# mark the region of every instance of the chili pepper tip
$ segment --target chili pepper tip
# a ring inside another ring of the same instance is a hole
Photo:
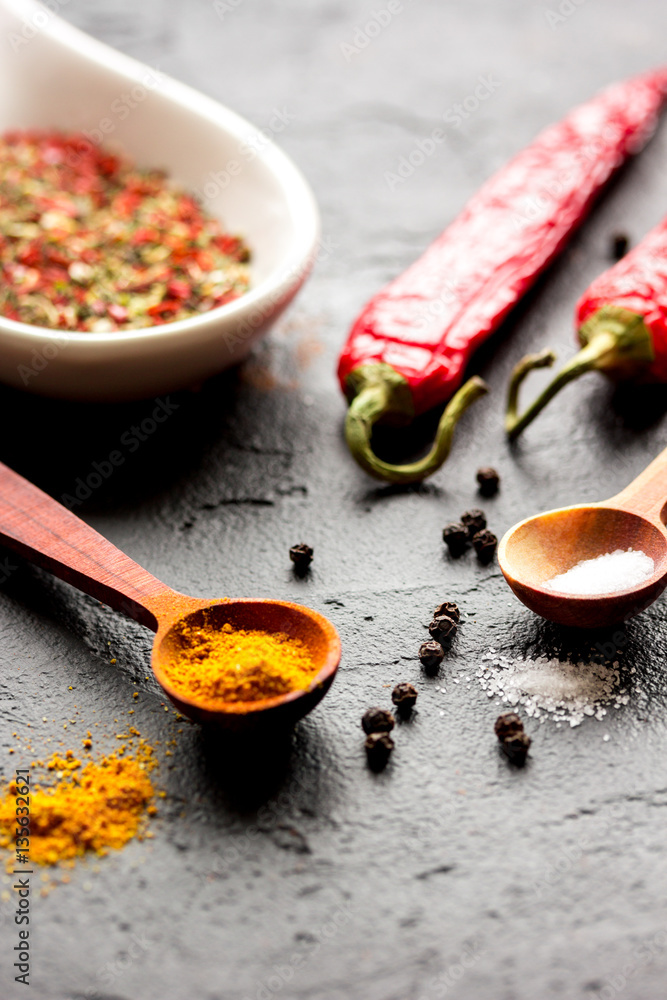
[[[450,452],[454,429],[461,416],[475,400],[489,391],[485,382],[477,376],[470,378],[451,398],[440,419],[433,447],[424,458],[416,462],[400,466],[389,464],[378,458],[372,450],[371,441],[373,425],[383,417],[392,414],[408,420],[414,415],[408,382],[394,369],[383,363],[361,366],[352,373],[348,380],[352,396],[345,423],[345,436],[352,455],[361,467],[373,477],[391,482],[404,484],[421,481],[436,472],[445,462]]]

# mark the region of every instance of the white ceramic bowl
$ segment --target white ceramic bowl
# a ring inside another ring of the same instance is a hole
[[[315,256],[319,232],[317,207],[308,185],[290,160],[260,130],[220,104],[87,36],[32,0],[0,0],[0,133],[11,128],[53,128],[88,132],[90,138],[126,152],[138,166],[165,168],[175,183],[203,196],[206,209],[220,218],[226,230],[241,234],[252,250],[252,290],[236,301],[196,317],[140,331],[93,334],[50,330],[0,318],[0,381],[41,394],[80,400],[119,400],[146,397],[196,383],[240,361],[291,300],[307,276]]]

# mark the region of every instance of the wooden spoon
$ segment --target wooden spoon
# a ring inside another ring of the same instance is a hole
[[[507,532],[499,544],[498,557],[501,569],[512,590],[525,605],[540,616],[563,625],[590,628],[601,627],[625,620],[639,613],[652,604],[667,586],[667,448],[621,493],[604,502],[560,508],[521,521]],[[654,560],[655,568],[652,576],[640,584],[621,591],[600,595],[583,596],[560,593],[544,588],[544,583],[586,559],[591,559],[618,549],[625,550],[630,548],[642,551]]]
[[[325,617],[306,607],[283,601],[252,599],[199,599],[176,592],[155,578],[73,513],[0,462],[0,542],[83,591],[157,632],[152,651],[152,668],[160,685],[180,711],[195,721],[239,729],[259,723],[293,723],[314,708],[328,690],[337,670],[341,654],[340,640],[334,627]],[[180,624],[185,621],[197,627],[219,629],[228,621],[233,627],[285,633],[304,642],[319,670],[308,688],[259,701],[223,703],[188,697],[174,690],[165,674],[165,664],[179,652]]]

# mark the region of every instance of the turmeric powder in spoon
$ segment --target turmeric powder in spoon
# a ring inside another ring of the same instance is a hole
[[[236,629],[228,622],[216,630],[191,625],[185,622],[180,629],[178,644],[163,667],[165,674],[177,693],[216,702],[260,701],[307,688],[319,670],[305,644],[283,632],[268,632],[251,629]]]

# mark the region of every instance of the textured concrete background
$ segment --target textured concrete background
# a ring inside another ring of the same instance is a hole
[[[516,655],[551,649],[573,654],[590,640],[539,621],[511,597],[496,567],[449,561],[440,548],[441,526],[476,501],[474,474],[480,464],[494,463],[503,475],[502,493],[484,505],[498,536],[517,519],[547,507],[608,496],[620,489],[664,446],[664,391],[616,393],[594,374],[567,390],[512,449],[502,435],[503,388],[512,365],[526,350],[553,343],[562,357],[572,352],[572,308],[579,293],[608,263],[608,237],[620,228],[637,240],[667,209],[667,131],[627,169],[556,266],[475,365],[494,391],[464,419],[449,464],[424,487],[397,492],[369,481],[347,456],[340,431],[344,409],[333,375],[336,356],[353,316],[370,294],[415,258],[487,176],[546,125],[612,79],[646,69],[664,59],[667,7],[656,0],[560,2],[406,0],[383,31],[358,52],[345,48],[385,1],[226,0],[216,5],[202,0],[69,0],[63,16],[107,42],[225,102],[262,127],[278,107],[294,118],[276,139],[301,167],[317,192],[328,250],[294,307],[242,371],[217,378],[198,393],[178,393],[176,413],[78,510],[87,520],[160,578],[186,593],[292,597],[327,613],[341,632],[345,650],[340,675],[328,697],[283,746],[251,747],[216,742],[192,725],[180,728],[146,673],[150,634],[23,563],[0,587],[1,769],[5,775],[30,752],[7,756],[13,732],[32,733],[33,754],[46,753],[54,740],[98,722],[96,751],[111,747],[139,686],[135,723],[147,739],[161,741],[159,783],[166,791],[151,839],[75,869],[69,881],[33,903],[33,998],[124,1000],[302,1000],[575,1000],[657,1000],[667,994],[666,711],[664,602],[627,625],[625,663],[636,668],[629,705],[571,731],[532,723],[532,760],[520,772],[499,755],[492,730],[497,709],[468,677],[490,645]],[[73,488],[155,404],[83,408],[4,391],[0,390],[1,458],[57,497]],[[419,713],[398,731],[393,764],[379,777],[366,769],[358,717],[370,703],[388,704],[390,685],[403,678],[419,684]],[[416,653],[432,608],[442,599],[455,599],[469,615],[445,667],[447,695],[421,674]],[[495,80],[495,92],[459,125],[445,124],[447,139],[413,176],[392,187],[386,178],[456,103],[473,94],[481,76]],[[316,547],[314,572],[302,582],[290,575],[287,547],[300,539]],[[15,934],[4,902],[0,927],[4,981]],[[8,983],[2,997],[27,994]]]

